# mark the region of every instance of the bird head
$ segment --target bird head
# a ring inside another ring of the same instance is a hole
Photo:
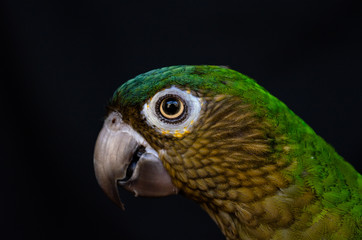
[[[172,66],[151,71],[140,75],[126,82],[116,90],[108,106],[108,114],[96,143],[94,161],[97,180],[107,195],[119,206],[123,206],[118,195],[118,186],[124,187],[138,196],[163,196],[180,193],[200,204],[220,226],[225,234],[229,230],[223,227],[223,222],[227,222],[230,215],[234,215],[243,222],[250,225],[255,219],[245,210],[247,205],[274,194],[280,189],[287,187],[290,181],[287,174],[282,174],[280,170],[290,168],[293,155],[285,154],[291,150],[290,134],[299,134],[285,130],[296,124],[304,124],[285,105],[247,76],[225,67],[213,66]]]

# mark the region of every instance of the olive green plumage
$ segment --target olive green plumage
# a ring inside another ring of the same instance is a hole
[[[155,70],[142,74],[122,85],[115,93],[110,104],[110,109],[120,111],[124,121],[143,136],[158,153],[163,164],[172,178],[174,185],[178,187],[184,195],[198,202],[214,219],[228,239],[362,239],[362,177],[328,144],[284,104],[251,79],[235,71],[223,67],[213,66],[174,66]],[[205,99],[199,119],[188,134],[178,137],[169,136],[160,133],[146,123],[141,113],[144,103],[161,90],[171,86],[175,86]]]

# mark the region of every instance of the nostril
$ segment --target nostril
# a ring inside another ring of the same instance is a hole
[[[106,120],[105,123],[108,128],[109,129],[113,131],[118,131],[122,128],[122,124],[123,122],[120,114],[116,112],[110,113]]]

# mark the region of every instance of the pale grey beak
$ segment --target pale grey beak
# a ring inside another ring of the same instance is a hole
[[[172,183],[171,178],[162,164],[156,151],[147,143],[143,137],[122,121],[120,113],[116,112],[112,112],[105,121],[103,127],[98,136],[96,143],[94,154],[94,164],[96,177],[100,186],[111,200],[123,209],[125,208],[119,197],[117,184],[132,192],[137,196],[160,197],[179,193],[178,190]]]

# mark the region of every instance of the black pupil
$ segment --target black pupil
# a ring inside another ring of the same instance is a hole
[[[170,97],[170,98],[165,99],[162,106],[163,111],[168,115],[174,115],[178,113],[180,109],[180,103],[178,99]]]

